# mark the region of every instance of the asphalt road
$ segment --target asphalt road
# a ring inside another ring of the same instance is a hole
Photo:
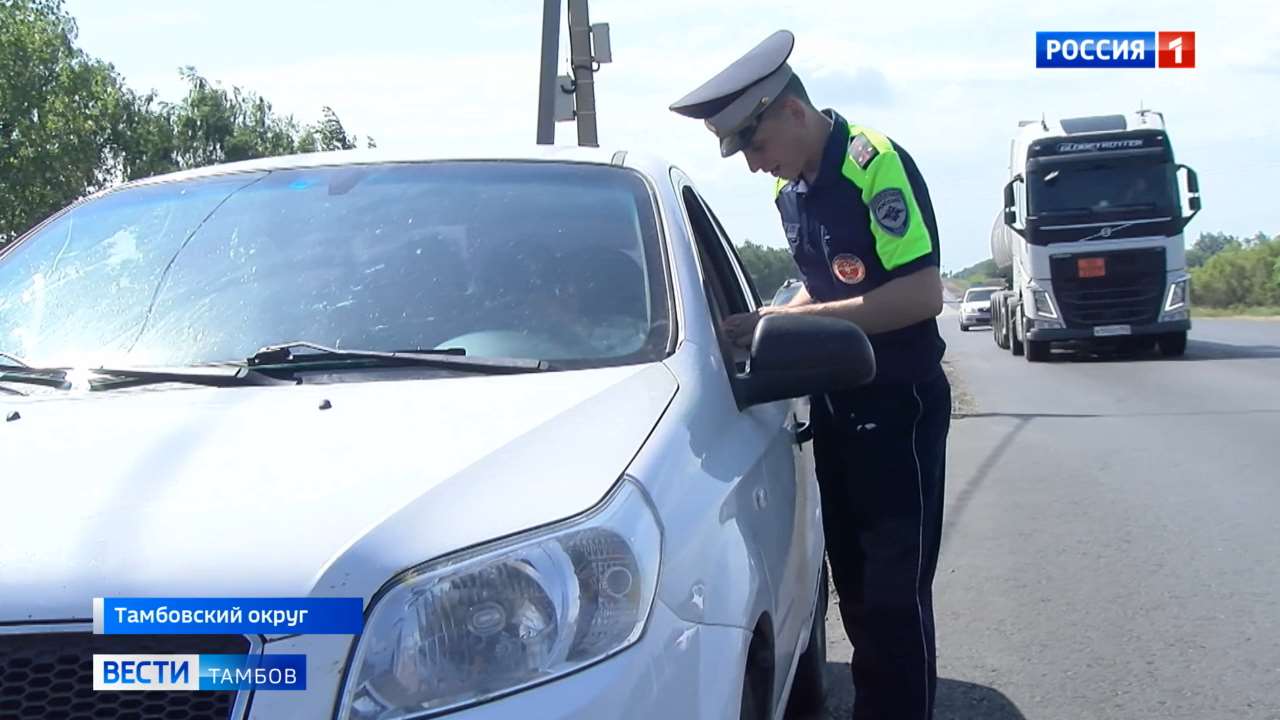
[[[941,319],[951,365],[969,400],[952,421],[943,548],[935,586],[940,676],[936,717],[942,720],[1088,720],[1109,718],[1280,720],[1280,321],[1195,319],[1185,359],[1057,357],[1047,364],[1033,364],[995,348],[988,330],[960,333],[952,307]],[[833,602],[828,618],[828,715],[847,719],[852,701],[847,662],[851,652]]]

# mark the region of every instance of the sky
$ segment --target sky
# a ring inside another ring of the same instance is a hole
[[[849,0],[590,0],[590,20],[611,25],[613,61],[595,74],[601,147],[659,153],[687,172],[739,244],[748,239],[778,248],[786,245],[773,202],[773,178],[751,173],[741,155],[725,160],[703,123],[672,114],[667,107],[778,29],[790,29],[798,38],[790,63],[804,80],[814,103],[886,134],[910,152],[925,176],[938,215],[943,270],[956,270],[989,257],[989,234],[1008,175],[1009,144],[1019,120],[1131,112],[1143,107],[1164,112],[1177,160],[1197,170],[1205,208],[1187,228],[1188,245],[1201,232],[1280,234],[1280,10],[1271,0],[1167,0],[1159,4],[1081,0],[1070,2],[853,2]],[[255,91],[272,102],[276,111],[310,123],[331,105],[350,133],[374,137],[380,148],[428,153],[507,151],[535,144],[542,0],[371,0],[365,3],[283,0],[65,0],[66,9],[77,19],[81,48],[113,64],[134,90],[157,90],[163,100],[178,101],[184,93],[178,68],[193,65],[204,77]],[[1194,30],[1196,34],[1196,69],[1035,69],[1035,32],[1039,30]],[[577,144],[574,123],[557,124],[556,144]],[[559,66],[567,73],[568,32],[562,27]]]

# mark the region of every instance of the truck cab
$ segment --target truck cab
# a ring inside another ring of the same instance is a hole
[[[1113,343],[1119,337],[1139,346],[1159,346],[1165,356],[1182,355],[1190,325],[1190,302],[1183,230],[1201,207],[1196,174],[1191,168],[1177,163],[1162,114],[1150,110],[1130,114],[1023,122],[1011,144],[1009,173],[1002,211],[992,231],[992,255],[1000,267],[1013,266],[1013,287],[992,300],[1006,306],[992,313],[1003,322],[1004,337],[995,340],[1033,361],[1048,359],[1052,342]]]

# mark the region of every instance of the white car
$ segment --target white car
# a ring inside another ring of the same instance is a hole
[[[769,305],[780,306],[788,304],[796,295],[803,286],[799,280],[793,279],[789,279],[778,288]]]
[[[227,164],[130,183],[72,205],[0,253],[0,446],[5,483],[0,515],[0,715],[101,718],[97,712],[208,719],[590,718],[778,718],[788,704],[820,704],[825,604],[822,526],[806,421],[808,395],[863,384],[875,374],[870,345],[856,326],[834,319],[769,317],[758,325],[750,352],[729,346],[717,321],[759,304],[727,236],[685,174],[657,157],[562,147],[511,158],[418,158],[368,150]],[[361,635],[97,636],[90,634],[92,597],[360,597],[366,621]],[[89,684],[91,652],[306,654],[306,691],[93,693]]]
[[[974,287],[967,289],[960,305],[960,318],[959,323],[961,331],[966,331],[975,326],[991,326],[991,316],[990,299],[992,294],[1003,289],[999,287]]]

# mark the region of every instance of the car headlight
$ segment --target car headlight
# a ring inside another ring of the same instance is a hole
[[[1057,319],[1058,315],[1055,308],[1051,297],[1048,292],[1038,287],[1032,286],[1031,291],[1033,302],[1033,307],[1035,314],[1041,317],[1053,319]]]
[[[552,679],[603,659],[633,644],[641,635],[655,595],[662,536],[649,500],[626,478],[600,507],[587,516],[423,566],[402,576],[376,599],[351,663],[341,702],[340,720],[396,720],[421,717],[485,700]]]
[[[1186,278],[1175,281],[1170,284],[1164,308],[1165,312],[1176,310],[1181,308],[1187,304],[1187,286],[1188,282]]]

